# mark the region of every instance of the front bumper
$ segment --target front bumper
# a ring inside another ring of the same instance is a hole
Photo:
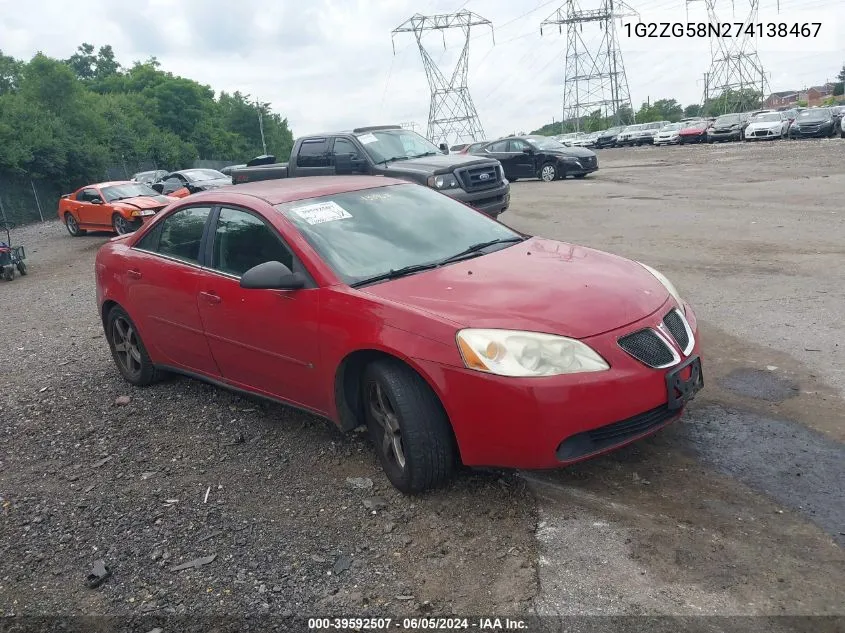
[[[657,313],[615,331],[583,339],[609,362],[611,369],[600,372],[536,378],[507,378],[424,360],[417,361],[439,392],[455,433],[462,461],[464,465],[530,469],[541,469],[561,467],[614,450],[655,432],[680,416],[685,408],[668,409],[667,374],[677,369],[678,365],[662,370],[649,368],[624,352],[617,343],[618,337],[648,326],[656,327],[673,305],[670,299]],[[698,330],[693,310],[687,305],[686,314],[696,342],[688,357],[683,355],[681,363],[699,355]]]
[[[774,129],[768,128],[763,129],[746,130],[745,137],[746,141],[772,139],[781,138],[781,128]]]
[[[495,188],[486,189],[482,191],[470,193],[460,188],[451,189],[440,191],[443,193],[455,199],[481,211],[491,217],[496,218],[509,207],[510,199],[510,183],[505,179],[502,184]]]
[[[577,162],[573,161],[558,161],[558,166],[563,176],[569,176],[584,175],[598,171],[598,160],[594,157],[586,157],[584,158],[580,158]]]
[[[673,136],[665,137],[655,136],[653,143],[655,145],[674,144],[678,144],[680,138],[678,134]]]
[[[825,126],[806,128],[797,128],[794,126],[790,127],[789,136],[795,138],[815,138],[831,136],[833,134],[834,127],[830,125],[825,125]]]
[[[708,140],[714,142],[738,140],[742,139],[742,131],[738,129],[737,130],[723,131],[714,131],[708,133]]]

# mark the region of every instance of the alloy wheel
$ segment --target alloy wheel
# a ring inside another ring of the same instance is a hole
[[[541,170],[541,179],[546,182],[549,182],[554,180],[556,176],[556,168],[552,165],[544,165]]]
[[[376,381],[368,385],[367,403],[372,417],[381,429],[382,435],[379,447],[384,456],[396,464],[400,469],[404,470],[406,462],[398,416],[395,410],[379,382]]]
[[[71,235],[77,235],[79,231],[79,226],[76,220],[73,215],[67,213],[66,220],[66,226],[68,230]]]
[[[113,223],[115,231],[119,235],[123,235],[132,232],[132,228],[129,222],[120,214],[115,214]]]
[[[138,336],[132,324],[122,317],[118,317],[113,321],[112,330],[112,339],[117,359],[121,366],[127,374],[134,378],[140,375],[142,370],[142,358]]]

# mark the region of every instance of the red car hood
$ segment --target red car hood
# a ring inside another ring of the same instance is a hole
[[[164,207],[176,199],[163,195],[158,196],[139,196],[120,200],[115,202],[113,206],[123,206],[132,209],[147,209]]]
[[[588,248],[541,238],[531,238],[526,241],[480,257],[364,288],[361,291],[428,312],[466,327],[502,328],[545,332],[576,338],[585,338],[619,328],[648,316],[662,306],[670,294],[656,278],[639,264],[618,256]]]

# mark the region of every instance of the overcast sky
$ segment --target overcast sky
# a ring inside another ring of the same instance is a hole
[[[67,58],[83,40],[97,46],[111,44],[123,65],[155,55],[165,69],[209,85],[217,91],[242,91],[270,104],[287,118],[295,135],[372,124],[417,122],[424,134],[429,104],[429,90],[416,42],[410,33],[395,37],[396,55],[391,47],[391,31],[417,12],[427,15],[468,9],[492,21],[495,29],[495,47],[488,27],[474,28],[470,48],[469,87],[488,139],[518,130],[528,131],[561,116],[566,36],[550,28],[540,35],[540,22],[552,14],[565,0],[275,0],[130,0],[53,0],[0,0],[0,50],[26,60],[39,50],[52,57]],[[774,0],[762,0],[758,21],[810,20],[823,22],[819,38],[762,42],[760,54],[772,90],[798,89],[834,78],[845,61],[842,44],[832,37],[844,27],[841,0],[782,0],[779,15]],[[711,62],[707,39],[662,41],[626,38],[620,28],[620,39],[634,108],[647,99],[675,98],[685,104],[701,101],[702,77]],[[432,33],[423,40],[432,57],[448,75],[463,44],[461,32],[455,29],[445,34]],[[687,20],[684,0],[628,0],[644,20]],[[725,8],[719,20],[744,20],[743,0],[736,0],[736,14],[730,14],[730,0],[718,0]],[[706,20],[703,1],[690,4],[690,20]],[[583,38],[588,41],[601,35],[596,25],[584,25]],[[600,0],[581,0],[582,9],[598,8]]]

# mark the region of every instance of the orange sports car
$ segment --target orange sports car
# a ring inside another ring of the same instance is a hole
[[[72,193],[63,195],[59,201],[58,214],[72,236],[84,235],[88,231],[109,231],[121,235],[136,231],[146,220],[177,199],[159,193],[146,184],[129,181],[115,181],[84,186]]]

